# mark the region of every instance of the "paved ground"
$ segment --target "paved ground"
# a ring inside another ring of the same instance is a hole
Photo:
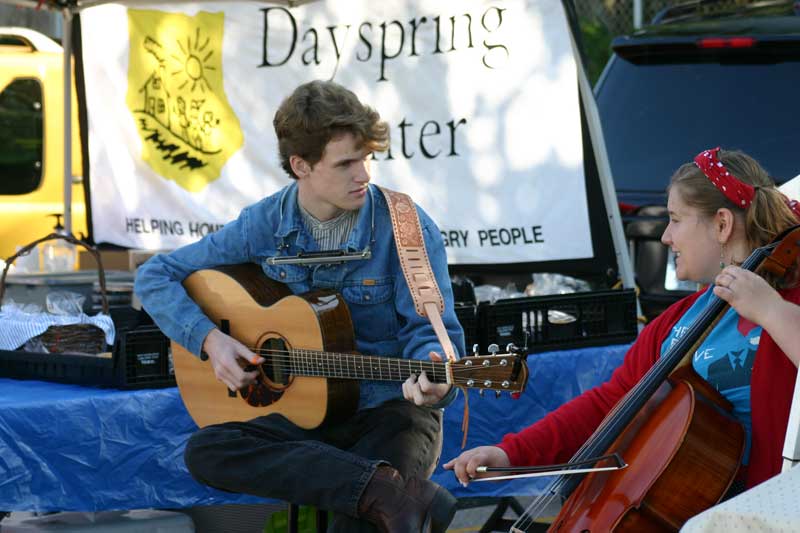
[[[188,513],[192,518],[196,533],[262,533],[271,513],[280,507],[265,505],[225,506],[194,508]],[[464,506],[456,514],[447,533],[454,533],[508,531],[508,527],[518,515],[511,507],[512,505],[518,509],[526,509],[532,498],[517,498],[515,502],[509,500],[491,500],[487,499],[461,500],[460,505]],[[37,517],[32,513],[14,512],[0,523],[0,533],[4,533],[8,531],[47,532],[63,531],[63,527],[52,525],[42,529],[20,529],[21,523]],[[96,517],[89,513],[63,513],[85,515],[85,525],[76,529],[70,528],[69,532],[113,533],[116,529],[104,521],[100,515],[109,513],[96,513]],[[173,529],[163,529],[171,532],[186,531],[184,516],[184,524],[173,524]],[[59,515],[52,514],[47,516],[48,521],[54,522],[59,520]],[[496,519],[505,517],[507,521],[505,527],[501,527]],[[501,517],[498,512],[498,503],[507,509]],[[537,531],[545,531],[547,526],[543,525]],[[490,529],[490,522],[499,527]],[[556,510],[545,514],[554,515]]]
[[[457,512],[447,533],[456,533],[500,531],[507,532],[509,525],[513,523],[519,515],[514,509],[523,510],[527,509],[533,498],[527,497],[489,501],[485,499],[475,500],[460,500],[460,506],[466,506]],[[546,522],[536,525],[532,532],[546,531]],[[558,513],[558,507],[548,509],[544,514],[551,517]]]

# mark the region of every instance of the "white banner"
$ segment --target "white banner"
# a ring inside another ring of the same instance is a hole
[[[191,242],[236,217],[240,209],[290,182],[280,167],[272,119],[279,104],[298,84],[314,79],[333,79],[354,91],[362,101],[374,107],[391,126],[391,152],[375,155],[373,182],[409,193],[440,225],[451,263],[504,263],[586,258],[593,257],[584,180],[576,73],[566,18],[560,0],[488,0],[375,2],[366,0],[326,0],[293,8],[261,3],[196,3],[103,5],[81,12],[88,116],[93,228],[95,241],[145,249],[169,249]]]

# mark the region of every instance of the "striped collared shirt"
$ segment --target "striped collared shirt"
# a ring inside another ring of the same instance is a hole
[[[307,229],[310,231],[320,250],[337,250],[347,240],[357,221],[359,210],[347,211],[332,219],[327,221],[321,221],[316,218],[298,203],[302,217]]]

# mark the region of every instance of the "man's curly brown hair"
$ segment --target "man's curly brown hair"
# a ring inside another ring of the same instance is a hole
[[[386,151],[389,143],[389,128],[376,111],[360,102],[357,96],[351,91],[332,81],[315,80],[298,86],[281,104],[274,117],[273,124],[278,140],[281,166],[293,178],[297,178],[291,168],[289,160],[292,155],[297,155],[313,166],[323,157],[325,147],[334,138],[344,133],[351,133],[356,137],[360,148],[365,147],[370,151]]]

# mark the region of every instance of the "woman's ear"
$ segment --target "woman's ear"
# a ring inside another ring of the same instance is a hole
[[[720,244],[725,244],[732,238],[735,219],[733,212],[727,208],[719,208],[714,216],[715,231],[717,235],[717,239]]]
[[[293,172],[298,178],[302,178],[308,175],[311,170],[311,166],[301,157],[297,155],[293,155],[289,157],[289,162]]]

